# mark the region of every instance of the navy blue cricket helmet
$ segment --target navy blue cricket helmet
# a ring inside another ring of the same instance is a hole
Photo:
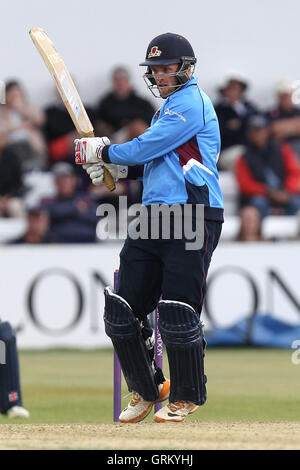
[[[147,49],[145,61],[139,64],[141,66],[147,66],[148,68],[144,76],[144,78],[149,80],[150,85],[147,85],[153,93],[152,87],[156,85],[152,73],[151,66],[160,65],[181,64],[181,66],[175,74],[178,82],[177,89],[184,85],[190,78],[186,73],[190,66],[194,67],[197,61],[192,47],[188,40],[181,35],[168,32],[155,37],[150,43]]]
[[[170,33],[166,33],[158,36],[153,39],[148,46],[145,61],[139,64],[141,66],[162,65],[166,65],[176,63],[187,62],[191,64],[195,64],[197,59],[196,58],[192,47],[188,40],[179,34]]]

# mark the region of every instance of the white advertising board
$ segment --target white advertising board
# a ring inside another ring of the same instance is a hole
[[[105,336],[103,320],[104,301],[103,290],[105,285],[113,285],[113,274],[119,263],[119,254],[122,244],[117,243],[86,246],[81,245],[25,246],[9,246],[0,248],[0,317],[4,320],[9,320],[18,332],[18,344],[20,348],[72,347],[88,348],[110,346],[110,340]],[[203,319],[208,329],[213,324],[223,327],[229,326],[239,319],[250,315],[255,311],[270,313],[277,318],[290,323],[300,323],[300,302],[299,275],[300,243],[294,243],[220,244],[213,257],[208,278],[206,302],[203,311]]]

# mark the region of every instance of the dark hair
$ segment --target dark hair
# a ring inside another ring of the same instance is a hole
[[[16,80],[11,80],[7,82],[6,81],[5,88],[6,93],[12,88],[16,86],[22,86],[19,84],[21,83]]]

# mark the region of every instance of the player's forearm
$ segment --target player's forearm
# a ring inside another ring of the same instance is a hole
[[[142,165],[149,162],[154,159],[163,156],[177,148],[190,139],[196,134],[198,129],[187,125],[185,126],[181,123],[172,129],[170,125],[163,125],[157,123],[146,131],[145,133],[129,142],[122,144],[115,144],[104,147],[102,155],[103,162],[121,165]]]

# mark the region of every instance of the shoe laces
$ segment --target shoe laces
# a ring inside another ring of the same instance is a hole
[[[173,413],[179,410],[179,409],[183,409],[185,408],[185,404],[189,402],[183,401],[177,401],[179,402],[171,403],[170,403],[167,405],[168,407]]]
[[[131,401],[130,402],[130,406],[135,406],[139,403],[141,402],[142,398],[137,392],[133,392]]]

